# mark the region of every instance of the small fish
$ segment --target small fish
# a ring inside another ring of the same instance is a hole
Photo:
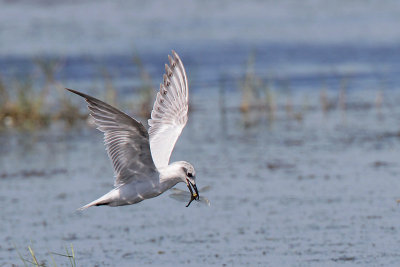
[[[174,199],[181,202],[185,202],[189,200],[187,199],[190,199],[187,205],[185,206],[187,207],[190,205],[193,200],[195,200],[208,206],[210,206],[210,202],[206,197],[202,196],[199,197],[199,199],[197,199],[197,194],[194,195],[190,194],[190,192],[175,188],[170,189],[175,193],[170,194],[169,196]],[[199,190],[199,192],[203,192],[201,193],[208,191],[210,188],[210,186],[206,186]]]

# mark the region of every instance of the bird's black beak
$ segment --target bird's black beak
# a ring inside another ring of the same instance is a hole
[[[187,186],[191,194],[191,198],[189,202],[186,207],[188,207],[190,205],[193,200],[199,200],[199,193],[196,185],[190,182],[189,179],[186,179],[187,183]],[[192,186],[194,190],[194,191],[193,193]]]
[[[195,191],[195,195],[194,193],[193,196],[196,200],[199,200],[199,194],[196,184],[191,184]]]
[[[199,199],[199,194],[196,184],[190,183],[192,182],[188,179],[186,179],[187,183],[187,186],[190,192],[192,197],[197,200]],[[193,193],[192,186],[194,190],[194,191]]]

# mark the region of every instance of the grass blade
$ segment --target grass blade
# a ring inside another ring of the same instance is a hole
[[[23,263],[25,267],[29,267],[28,266],[25,259],[22,257],[22,255],[17,248],[15,244],[14,243],[14,248],[15,248],[17,253],[19,257]]]

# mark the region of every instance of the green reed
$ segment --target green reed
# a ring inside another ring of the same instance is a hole
[[[38,260],[38,257],[32,247],[33,246],[28,246],[28,250],[29,252],[30,258],[24,258],[24,257],[19,251],[15,246],[15,248],[17,252],[19,258],[22,262],[25,267],[32,266],[41,267],[45,267],[49,266],[44,259],[43,261]],[[53,256],[57,256],[67,258],[69,263],[69,266],[74,267],[76,267],[76,258],[74,250],[72,243],[69,248],[66,245],[65,250],[65,254],[61,253],[51,252],[48,253],[50,256],[52,262],[52,266],[56,267],[58,266]]]

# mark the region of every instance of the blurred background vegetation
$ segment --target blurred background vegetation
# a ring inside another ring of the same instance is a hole
[[[101,1],[95,5],[87,1],[77,4],[73,1],[57,2],[47,5],[42,0],[34,4],[24,1],[1,1],[2,8],[0,21],[6,30],[0,31],[0,127],[29,130],[50,126],[51,122],[62,121],[69,127],[85,117],[86,112],[63,91],[64,86],[91,93],[115,105],[119,104],[130,112],[145,119],[149,117],[153,100],[162,76],[163,63],[171,49],[176,49],[181,55],[190,75],[191,92],[206,92],[217,96],[222,113],[227,107],[227,94],[239,94],[233,107],[243,114],[243,122],[246,127],[258,121],[259,113],[264,114],[269,122],[277,119],[277,110],[284,109],[287,117],[299,121],[309,112],[319,110],[325,113],[337,109],[344,110],[361,106],[381,109],[385,102],[385,91],[397,88],[400,84],[398,66],[399,57],[398,46],[400,37],[397,30],[399,5],[395,0],[382,3],[353,1],[343,4],[316,1],[275,3],[251,1],[245,4],[235,1],[227,3],[195,2],[182,3],[175,1],[167,5],[156,1],[158,8],[153,8],[149,3],[116,1],[111,3]],[[348,97],[356,90],[365,90],[369,97],[362,99]],[[96,15],[102,11],[101,19]],[[177,14],[167,17],[163,14]],[[67,14],[74,14],[73,19]]]

